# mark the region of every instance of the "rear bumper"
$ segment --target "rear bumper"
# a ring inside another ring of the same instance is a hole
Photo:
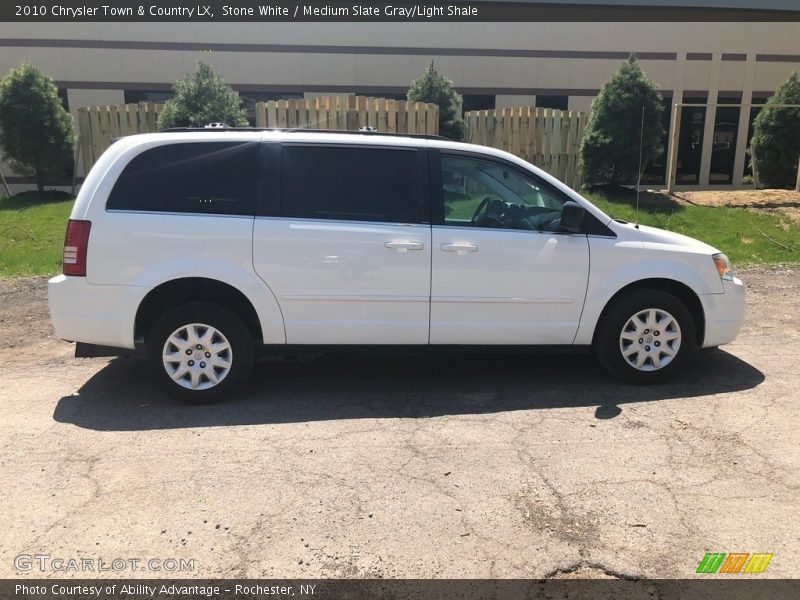
[[[138,304],[137,297],[145,289],[128,286],[100,285],[89,284],[85,277],[71,277],[60,275],[51,279],[48,284],[48,300],[51,318],[57,336],[65,340],[124,349],[134,349],[134,327],[135,311]]]
[[[745,293],[742,281],[734,277],[731,281],[723,280],[724,294],[708,294],[700,296],[706,318],[703,347],[713,347],[733,342],[740,330],[745,316]]]

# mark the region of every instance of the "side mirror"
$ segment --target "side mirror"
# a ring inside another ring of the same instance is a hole
[[[560,222],[560,230],[572,233],[578,233],[582,231],[585,214],[585,208],[576,202],[572,201],[567,201],[563,206]]]

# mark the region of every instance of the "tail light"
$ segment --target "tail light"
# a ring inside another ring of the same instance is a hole
[[[70,219],[68,223],[65,238],[63,252],[63,274],[71,276],[86,276],[87,250],[91,225],[91,221],[81,220],[74,220]]]

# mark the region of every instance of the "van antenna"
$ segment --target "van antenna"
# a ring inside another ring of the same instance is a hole
[[[643,147],[644,120],[645,116],[645,108],[643,104],[642,109],[640,136],[639,161],[638,174],[636,192],[636,210],[635,227],[639,229],[639,212],[640,190],[640,186],[642,175]]]

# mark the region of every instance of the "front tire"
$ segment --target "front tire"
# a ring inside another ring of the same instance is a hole
[[[153,326],[146,339],[146,359],[148,369],[161,388],[171,397],[190,404],[205,404],[229,398],[240,388],[249,375],[254,359],[253,340],[247,328],[238,316],[225,308],[213,304],[196,302],[177,307],[164,314]]]
[[[602,365],[612,374],[624,380],[635,383],[656,383],[669,378],[679,371],[697,348],[695,323],[688,309],[679,299],[669,293],[658,290],[636,290],[622,297],[610,307],[601,324],[595,344],[595,352]]]

